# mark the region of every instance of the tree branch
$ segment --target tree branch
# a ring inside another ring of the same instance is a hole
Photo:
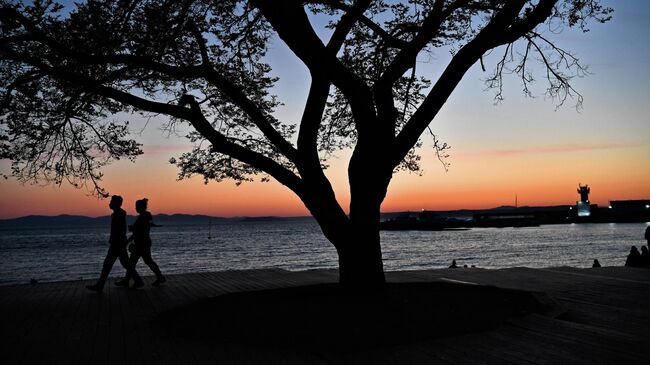
[[[395,128],[395,124],[398,113],[394,105],[393,84],[410,68],[415,67],[416,58],[419,53],[431,40],[440,27],[446,17],[468,0],[458,1],[454,2],[449,8],[443,10],[444,0],[436,0],[432,10],[426,17],[420,30],[414,39],[401,49],[399,53],[389,65],[374,86],[373,92],[379,114],[383,118],[379,123],[391,133],[390,140],[394,138]]]
[[[281,38],[304,64],[308,67],[313,77],[323,77],[329,80],[344,93],[350,102],[352,111],[355,117],[359,131],[372,129],[372,123],[368,123],[374,118],[375,112],[370,91],[365,82],[347,68],[336,58],[336,54],[331,52],[324,45],[313,29],[302,6],[296,1],[287,1],[253,0],[252,3],[262,12]]]
[[[477,35],[477,36],[460,49],[452,59],[419,108],[413,115],[396,138],[395,148],[391,163],[396,167],[416,142],[439,111],[469,68],[488,50],[504,44],[510,43],[522,36],[538,24],[533,22],[521,22],[532,28],[518,28],[522,33],[517,36],[509,30],[508,26],[518,15],[525,4],[527,0],[510,0],[504,6]],[[546,17],[540,18],[536,8],[531,13],[542,22]],[[541,0],[539,6],[549,1]],[[545,7],[539,11],[546,11]]]
[[[347,7],[347,10],[341,18],[334,31],[326,47],[327,50],[335,54],[339,51],[349,33],[354,26],[358,18],[368,7],[370,3],[370,0],[357,1],[352,7]]]
[[[299,163],[296,149],[273,127],[268,118],[255,103],[250,99],[235,85],[214,69],[210,60],[205,40],[194,22],[188,22],[188,27],[198,44],[202,62],[201,66],[173,66],[157,62],[147,57],[124,54],[98,55],[76,52],[66,47],[49,37],[26,18],[13,9],[0,9],[0,15],[5,15],[19,20],[28,31],[34,35],[35,39],[50,47],[54,51],[63,56],[70,57],[77,60],[78,64],[70,65],[70,69],[84,65],[96,65],[123,64],[153,71],[170,76],[193,79],[203,78],[225,94],[249,116],[251,120],[278,149],[283,155],[295,164]]]
[[[415,64],[417,56],[436,34],[444,20],[455,11],[467,3],[470,0],[457,0],[446,8],[443,8],[444,4],[444,0],[436,0],[432,10],[425,18],[419,31],[413,40],[409,42],[407,46],[403,48],[387,68],[377,83],[377,89],[385,89],[390,86],[410,68]]]
[[[319,130],[329,94],[330,83],[322,78],[314,78],[312,81],[303,113],[300,123],[300,127],[298,135],[297,145],[299,153],[304,162],[301,166],[302,168],[310,166],[320,166],[320,162],[318,154],[318,145],[317,140]]]
[[[64,81],[82,87],[86,90],[96,94],[142,110],[154,113],[163,114],[190,122],[206,139],[210,141],[216,151],[229,155],[245,163],[258,168],[272,176],[298,194],[300,190],[300,178],[290,171],[271,159],[256,152],[247,149],[229,141],[226,137],[214,129],[210,123],[203,115],[198,104],[192,97],[186,95],[182,100],[182,105],[189,104],[191,108],[186,108],[182,106],[152,101],[114,88],[99,84],[94,80],[64,69],[51,67],[37,60],[20,55],[3,49],[4,56],[29,64],[50,77]]]
[[[301,179],[293,173],[273,160],[263,155],[231,142],[227,137],[215,130],[207,119],[206,119],[201,111],[200,106],[192,96],[188,95],[184,95],[179,101],[179,107],[185,105],[189,105],[189,115],[187,119],[199,133],[207,139],[212,145],[213,151],[225,154],[245,163],[260,169],[272,176],[279,182],[294,191],[297,195],[302,197],[304,195],[301,187]],[[186,107],[182,109],[188,110]]]
[[[353,6],[349,6],[342,1],[332,0],[315,0],[311,1],[304,1],[308,4],[320,4],[329,6],[333,9],[345,11],[337,29],[341,25],[347,23],[351,26],[358,22],[364,25],[385,41],[387,45],[396,48],[404,48],[408,43],[391,35],[379,25],[364,15],[362,14],[368,7],[371,1],[365,0],[356,2]],[[333,49],[338,49],[342,43],[349,31],[349,29],[345,32],[341,33],[338,37],[335,33],[330,40],[329,49],[333,39],[338,41],[335,42],[340,44]]]
[[[199,46],[202,62],[200,69],[205,80],[215,86],[225,94],[249,116],[253,122],[262,132],[282,153],[286,157],[295,164],[301,163],[296,149],[274,128],[269,120],[270,116],[265,115],[260,108],[242,92],[243,91],[214,69],[209,56],[205,40],[196,25],[190,21],[189,28]]]

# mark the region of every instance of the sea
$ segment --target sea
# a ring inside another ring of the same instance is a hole
[[[532,267],[536,268],[566,266],[590,268],[594,259],[598,259],[602,266],[622,266],[632,245],[640,246],[646,243],[643,236],[648,223],[602,223],[586,224],[543,225],[538,227],[504,228],[476,228],[454,231],[381,231],[381,237],[385,271],[446,268],[454,260],[460,265],[474,266],[482,268]],[[279,268],[294,271],[337,267],[337,255],[335,249],[325,238],[313,219],[302,218],[265,221],[222,221],[214,223],[165,225],[153,228],[151,233],[153,257],[165,274],[267,268]],[[103,224],[94,225],[43,227],[0,227],[0,285],[27,284],[33,279],[42,282],[98,278],[108,246],[109,227]],[[111,273],[111,277],[121,277],[125,271],[117,261]],[[142,275],[153,275],[143,262],[139,262],[137,269]]]

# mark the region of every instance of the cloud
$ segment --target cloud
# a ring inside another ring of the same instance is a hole
[[[455,153],[452,156],[462,158],[479,156],[484,157],[508,157],[521,155],[538,154],[563,153],[582,152],[587,151],[616,149],[631,148],[636,147],[641,145],[641,143],[620,143],[616,144],[613,143],[609,144],[572,144],[545,146],[540,146],[516,149],[501,149],[483,150]]]

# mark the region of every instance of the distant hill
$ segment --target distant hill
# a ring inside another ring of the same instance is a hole
[[[106,226],[110,224],[110,216],[92,217],[72,215],[44,216],[40,215],[31,215],[12,219],[0,220],[0,229],[23,228],[65,227],[78,226]],[[220,222],[266,222],[290,220],[301,219],[314,219],[310,217],[277,217],[273,216],[257,217],[236,217],[232,218],[218,217],[203,215],[177,214],[158,214],[153,216],[155,223],[161,225],[206,225],[210,223],[216,224]],[[136,216],[128,216],[127,221],[129,224],[135,220]]]
[[[289,219],[293,219],[295,218],[290,218],[274,216],[262,216],[260,217],[243,217],[235,218],[238,220],[244,222],[263,222],[276,221],[280,221]]]
[[[31,215],[13,219],[0,220],[0,229],[6,229],[26,227],[56,227],[100,225],[109,225],[111,216],[92,217],[73,215],[44,216],[40,215]],[[161,225],[206,225],[211,222],[215,224],[222,222],[263,222],[309,220],[314,220],[312,216],[296,217],[263,216],[259,217],[235,217],[231,218],[219,217],[213,217],[205,215],[177,214],[158,214],[154,216],[154,223]],[[470,219],[473,214],[516,210],[521,213],[530,210],[542,211],[555,209],[566,206],[532,207],[525,207],[503,206],[489,209],[467,209],[443,211],[426,211],[443,217],[465,219]],[[421,211],[405,211],[401,212],[383,212],[380,219],[385,220],[408,215],[417,216]],[[127,220],[129,224],[135,220],[135,216],[128,216]]]
[[[0,228],[36,227],[83,226],[87,226],[110,225],[110,216],[92,217],[72,215],[45,216],[35,215],[31,215],[12,219],[0,220]],[[220,217],[211,217],[203,215],[171,214],[173,215],[164,214],[154,215],[154,223],[162,225],[172,225],[207,224],[211,220],[214,222],[227,219]],[[127,216],[127,222],[133,222],[136,216]]]
[[[27,216],[11,219],[0,220],[0,227],[5,228],[32,227],[66,226],[76,226],[80,225],[85,226],[92,225],[109,224],[110,220],[110,216],[98,217],[92,217],[72,215],[45,216],[37,215],[30,215]]]
[[[161,225],[207,225],[211,221],[214,223],[221,221],[226,221],[230,218],[218,217],[213,217],[205,215],[176,214],[158,214],[153,216],[155,223]],[[128,220],[130,221],[135,220],[135,216]]]

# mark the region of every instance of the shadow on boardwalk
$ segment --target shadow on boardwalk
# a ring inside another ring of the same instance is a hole
[[[539,301],[537,295],[523,291],[484,286],[445,282],[423,282],[419,283],[389,283],[381,292],[355,293],[340,289],[337,284],[321,284],[297,287],[235,293],[209,298],[162,313],[156,320],[161,329],[177,336],[216,343],[234,343],[291,348],[298,347],[321,351],[352,351],[407,344],[427,339],[447,337],[495,328],[509,319],[533,313],[544,314],[557,309],[549,306],[551,300]]]
[[[112,363],[135,364],[220,363],[281,363],[285,364],[370,362],[384,364],[423,363],[646,363],[650,355],[650,277],[648,270],[627,268],[574,269],[570,268],[544,269],[514,268],[501,270],[464,269],[399,272],[388,273],[387,277],[390,283],[421,282],[420,287],[458,287],[449,282],[463,281],[512,289],[545,292],[566,310],[562,317],[555,318],[535,313],[540,311],[526,307],[527,315],[515,317],[509,311],[499,323],[491,323],[480,332],[462,333],[439,337],[448,330],[439,324],[430,335],[400,338],[401,333],[423,333],[431,323],[412,321],[384,323],[380,313],[370,312],[359,322],[373,329],[360,335],[381,340],[357,350],[350,348],[343,351],[325,346],[303,346],[306,340],[296,335],[296,346],[279,346],[241,341],[220,342],[209,336],[197,340],[183,332],[181,327],[163,331],[159,329],[161,314],[169,316],[176,308],[201,305],[217,299],[205,299],[230,293],[332,283],[336,282],[336,273],[332,271],[287,272],[282,270],[260,270],[175,275],[166,287],[133,291],[110,287],[101,296],[85,291],[86,281],[49,283],[0,287],[0,329],[6,351],[3,357],[10,363]],[[274,332],[294,311],[279,298],[274,309],[262,313],[267,330],[259,334],[272,337]],[[451,329],[458,318],[486,305],[484,293],[478,297],[468,297],[458,301],[463,307],[458,307],[459,317],[446,319]],[[337,319],[330,314],[314,312],[303,319],[295,318],[292,325],[299,330],[311,317],[320,328]],[[390,345],[381,346],[382,328],[405,325],[417,327],[392,332]],[[237,299],[229,304],[245,303],[250,293],[225,296]],[[440,310],[434,298],[424,298],[432,308],[431,314]],[[307,289],[283,289],[285,294]],[[316,344],[326,343],[325,337],[316,338]],[[208,322],[202,328],[209,333],[212,324]],[[238,307],[238,313],[250,311],[244,307]],[[243,334],[255,330],[244,326]],[[217,334],[225,328],[212,328]],[[357,339],[353,330],[347,336]],[[233,315],[231,326],[238,322]]]

